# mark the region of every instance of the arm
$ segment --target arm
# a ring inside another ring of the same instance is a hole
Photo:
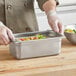
[[[43,9],[44,6],[43,5],[48,2],[49,4],[49,1],[54,1],[56,4],[57,6],[59,3],[59,1],[57,0],[37,0],[38,4],[40,8],[40,9],[44,11],[44,7]]]
[[[54,0],[47,0],[43,5],[43,7],[42,7],[46,13],[46,14],[51,10],[55,11],[56,9],[56,1]]]
[[[44,4],[43,2],[42,8],[45,12],[47,16],[48,22],[52,29],[53,30],[56,32],[61,33],[63,32],[63,28],[62,24],[57,15],[56,11],[56,7],[58,3],[58,1],[56,0],[46,0]]]

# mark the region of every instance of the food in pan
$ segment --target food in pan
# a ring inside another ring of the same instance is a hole
[[[23,37],[17,38],[16,37],[16,41],[23,41],[34,40],[41,39],[45,39],[47,37],[41,34],[38,34],[34,36]]]
[[[76,34],[76,25],[67,25],[65,28],[64,32],[67,33],[71,33]]]
[[[64,33],[65,32],[70,33],[76,33],[76,30],[74,29],[65,29]]]

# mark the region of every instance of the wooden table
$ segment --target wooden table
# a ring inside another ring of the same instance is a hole
[[[52,56],[44,57],[36,58],[21,60],[17,60],[10,55],[9,51],[8,46],[0,46],[0,76],[76,76],[76,45],[73,45],[69,43],[66,39],[63,39],[62,44],[62,49],[61,49],[62,51],[60,55]]]

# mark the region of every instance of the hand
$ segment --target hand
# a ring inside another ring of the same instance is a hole
[[[63,33],[63,28],[62,24],[55,11],[51,11],[47,13],[48,22],[52,29],[54,31],[58,33],[62,33],[61,34]]]
[[[6,45],[10,43],[10,40],[14,40],[14,37],[12,31],[8,28],[1,22],[0,23],[0,45]]]

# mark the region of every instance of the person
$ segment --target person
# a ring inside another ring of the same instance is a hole
[[[9,44],[12,39],[12,41],[14,40],[14,36],[13,33],[27,32],[38,31],[38,27],[35,14],[34,9],[34,0],[0,0],[0,45],[5,45]],[[56,7],[58,3],[58,1],[56,0],[37,0],[39,6],[41,10],[45,12],[47,16],[48,22],[52,29],[56,32],[61,33],[62,31],[62,26],[61,22],[58,17],[56,11]]]

